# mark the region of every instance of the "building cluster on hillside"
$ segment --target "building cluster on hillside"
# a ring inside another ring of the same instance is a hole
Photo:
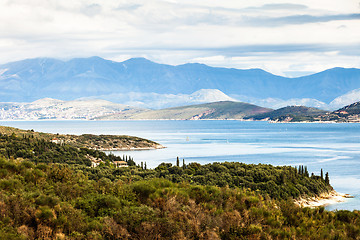
[[[94,167],[98,167],[101,164],[105,164],[105,163],[102,159],[98,158],[96,158],[88,154],[87,153],[87,158],[89,158],[91,162],[91,167],[96,168]],[[128,165],[126,161],[114,161],[109,163],[112,164],[117,168],[124,167],[128,167]]]

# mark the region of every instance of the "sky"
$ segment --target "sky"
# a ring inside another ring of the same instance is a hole
[[[71,58],[96,56],[115,61],[121,61],[134,57],[144,57],[159,63],[175,65],[191,62],[197,62],[219,67],[231,67],[243,69],[260,68],[278,75],[293,77],[305,75],[334,67],[353,67],[360,68],[360,0],[271,0],[265,1],[253,0],[249,1],[239,0],[107,0],[0,0],[0,64],[27,58],[48,57],[66,60]]]

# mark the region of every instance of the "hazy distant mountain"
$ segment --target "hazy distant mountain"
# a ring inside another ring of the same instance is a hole
[[[210,67],[202,64],[192,63],[176,66],[155,63],[143,58],[136,58],[121,62],[115,62],[96,57],[89,58],[78,58],[67,61],[45,58],[31,59],[0,65],[0,101],[7,102],[30,102],[41,98],[48,97],[64,100],[71,100],[83,97],[128,93],[132,92],[137,93],[172,94],[191,94],[201,89],[217,89],[229,96],[237,95],[251,98],[264,99],[270,98],[283,100],[308,98],[327,103],[340,96],[352,90],[360,88],[360,69],[352,69],[336,68],[308,76],[297,78],[287,78],[274,75],[260,69],[241,70],[237,69]]]
[[[278,98],[270,98],[262,99],[243,96],[233,94],[230,96],[234,98],[238,101],[245,102],[260,106],[265,107],[276,109],[277,109],[289,106],[302,106],[313,107],[327,110],[332,109],[332,110],[337,109],[331,107],[327,104],[316,99],[310,98],[293,98],[285,100]]]
[[[265,120],[263,119],[272,120],[282,120],[288,117],[292,117],[292,118],[296,116],[307,117],[313,117],[321,115],[327,113],[327,111],[322,110],[315,108],[308,107],[302,106],[290,106],[282,108],[265,113],[257,114],[246,118],[248,118],[256,120]]]
[[[101,116],[115,113],[124,112],[133,114],[144,110],[142,109],[135,108],[120,104],[113,103],[103,100],[83,100],[65,101],[49,98],[45,98],[29,103],[0,103],[0,120],[28,120],[51,119],[90,119]]]
[[[222,101],[236,101],[236,99],[230,97],[225,94],[219,90],[215,89],[202,89],[190,94],[181,94],[183,93],[175,94],[143,93],[139,92],[119,93],[114,94],[102,95],[93,98],[98,98],[107,100],[113,102],[117,102],[136,107],[158,109],[180,106],[190,105]]]
[[[163,119],[186,120],[211,119],[241,119],[246,116],[268,112],[273,110],[272,109],[264,108],[254,105],[240,102],[222,101],[223,102],[218,102],[203,104],[179,107],[163,109],[159,110],[150,110],[137,113],[133,114],[127,114],[126,112],[113,114],[112,115],[96,118],[99,120],[108,120],[131,119]]]
[[[359,89],[355,89],[349,92],[334,99],[329,105],[331,109],[338,109],[344,106],[349,105],[356,102],[360,101],[360,87]]]

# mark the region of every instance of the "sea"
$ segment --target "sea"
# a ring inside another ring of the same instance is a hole
[[[0,125],[51,133],[70,134],[104,134],[127,135],[142,137],[155,141],[167,147],[163,149],[136,151],[117,151],[112,153],[118,155],[129,155],[133,157],[136,163],[145,162],[149,168],[154,168],[163,162],[175,164],[177,156],[186,163],[195,162],[203,164],[215,162],[239,162],[255,164],[289,165],[294,166],[303,165],[307,166],[309,172],[319,175],[321,169],[329,174],[331,184],[336,191],[354,196],[343,203],[332,204],[325,208],[329,210],[351,210],[360,209],[360,123],[277,123],[229,120],[168,121],[80,121],[1,121]]]

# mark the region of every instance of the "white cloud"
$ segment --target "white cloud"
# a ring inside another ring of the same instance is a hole
[[[359,11],[359,2],[353,0],[315,1],[307,0],[289,1],[275,0],[265,3],[259,0],[249,1],[226,0],[222,1],[199,0],[195,2],[188,0],[131,0],[112,1],[90,0],[60,0],[10,0],[0,2],[0,63],[27,58],[47,56],[47,57],[66,58],[96,55],[115,60],[141,56],[148,57],[152,60],[173,64],[179,64],[196,60],[218,66],[246,68],[259,67],[283,75],[293,72],[313,72],[334,66],[360,67],[359,54],[352,53],[360,43],[360,15],[356,15]],[[312,45],[317,47],[304,49],[282,50],[281,45],[292,46],[299,45]],[[261,52],[255,49],[265,45],[279,46],[278,50]],[[252,45],[252,50],[229,54],[229,48],[238,47],[245,48]],[[338,45],[339,49],[325,50],[320,47],[327,44]],[[352,47],[343,52],[341,48],[348,45]]]

